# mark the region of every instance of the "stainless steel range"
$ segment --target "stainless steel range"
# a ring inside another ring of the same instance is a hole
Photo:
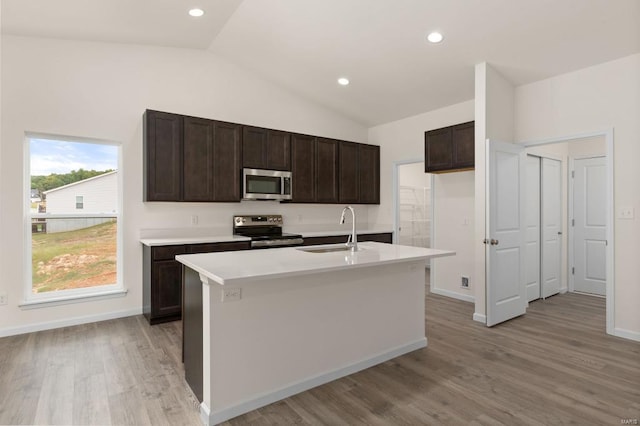
[[[284,233],[282,231],[283,222],[282,215],[249,215],[245,216],[233,216],[233,234],[251,238],[251,248],[266,248],[290,246],[302,245],[303,240],[301,235]]]

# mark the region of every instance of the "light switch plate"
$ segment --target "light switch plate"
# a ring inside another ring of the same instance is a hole
[[[618,219],[634,219],[634,208],[632,207],[620,207],[618,211]]]

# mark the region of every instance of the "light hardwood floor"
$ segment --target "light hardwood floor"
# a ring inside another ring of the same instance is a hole
[[[427,325],[428,347],[273,404],[229,421],[225,425],[263,424],[268,425],[308,424],[347,425],[522,425],[546,425],[569,424],[619,425],[623,419],[640,419],[640,344],[604,335],[604,300],[583,295],[567,294],[532,303],[526,315],[490,329],[472,321],[472,304],[430,294],[427,298]],[[0,424],[199,425],[198,405],[182,378],[183,372],[180,360],[181,324],[177,322],[150,327],[142,316],[138,316],[0,339]]]

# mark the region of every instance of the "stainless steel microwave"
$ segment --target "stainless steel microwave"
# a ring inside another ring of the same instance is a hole
[[[283,171],[243,168],[243,200],[292,200],[292,174],[288,171]]]

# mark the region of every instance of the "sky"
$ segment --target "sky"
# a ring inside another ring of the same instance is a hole
[[[71,171],[80,169],[101,171],[109,169],[118,169],[118,147],[113,145],[59,141],[60,140],[30,139],[30,159],[31,175],[65,174]]]

